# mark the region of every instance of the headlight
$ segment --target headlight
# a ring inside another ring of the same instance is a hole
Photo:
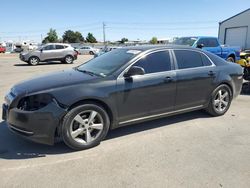
[[[42,108],[46,106],[53,101],[53,97],[49,94],[38,94],[36,95],[28,96],[21,99],[18,104],[17,108],[21,110],[28,111],[34,111]]]

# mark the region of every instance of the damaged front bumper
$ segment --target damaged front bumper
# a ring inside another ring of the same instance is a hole
[[[9,108],[9,106],[3,103],[3,111],[2,118],[7,121],[8,127],[14,132],[30,140],[35,142],[45,144],[52,145],[54,144],[55,134],[56,128],[60,126],[60,121],[65,114],[66,114],[66,110],[61,107],[55,102],[52,102],[42,108],[34,111],[27,111],[21,110],[17,108]]]

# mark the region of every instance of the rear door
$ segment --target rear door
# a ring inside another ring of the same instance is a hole
[[[65,57],[65,52],[64,54],[65,50],[65,46],[63,45],[55,45],[55,58],[57,59],[61,59]]]
[[[43,61],[50,60],[55,58],[55,51],[56,53],[55,45],[53,44],[49,45],[48,45],[44,47],[42,53],[41,51],[40,60]]]
[[[133,66],[137,66],[142,67],[145,71],[145,75],[141,75],[133,76],[131,80],[126,80],[123,76],[117,80],[117,87],[120,91],[117,98],[117,105],[119,116],[119,121],[122,122],[133,119],[147,116],[152,115],[156,115],[165,112],[172,111],[174,108],[176,89],[176,72],[172,70],[173,68],[170,54],[168,50],[163,50],[165,51],[160,51],[151,53],[137,61]]]
[[[197,107],[205,104],[207,101],[211,93],[213,88],[213,84],[216,79],[218,73],[216,71],[216,67],[204,53],[196,51],[188,50],[183,50],[177,49],[179,50],[174,50],[175,57],[177,64],[178,69],[177,71],[177,85],[176,106],[176,110],[178,110],[193,107]]]

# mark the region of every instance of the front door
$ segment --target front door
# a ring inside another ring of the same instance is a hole
[[[150,54],[142,58],[133,65],[141,67],[145,70],[145,75],[141,75],[133,76],[130,80],[122,77],[117,80],[118,95],[117,96],[117,105],[119,120],[121,123],[135,119],[142,118],[146,116],[155,115],[166,112],[172,111],[174,107],[176,91],[176,72],[172,70],[173,68],[172,63],[170,56],[169,51],[158,51]]]

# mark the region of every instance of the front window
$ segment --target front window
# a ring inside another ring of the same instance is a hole
[[[170,56],[168,51],[159,51],[161,52],[156,52],[148,55],[140,60],[134,64],[134,66],[138,66],[143,68],[144,69],[146,74],[161,72],[167,71],[171,70],[171,65]]]
[[[111,74],[118,70],[121,67],[142,51],[134,50],[121,49],[117,50],[114,50],[110,52],[108,52],[85,63],[81,65],[76,70],[89,72],[91,73],[102,76],[106,76]]]
[[[197,40],[199,38],[193,37],[182,37],[180,38],[179,38],[173,41],[173,44],[178,45],[184,45],[193,46],[193,45]]]
[[[54,50],[54,48],[55,50],[54,45],[48,45],[44,47],[43,50],[46,50],[44,51],[49,50]]]

